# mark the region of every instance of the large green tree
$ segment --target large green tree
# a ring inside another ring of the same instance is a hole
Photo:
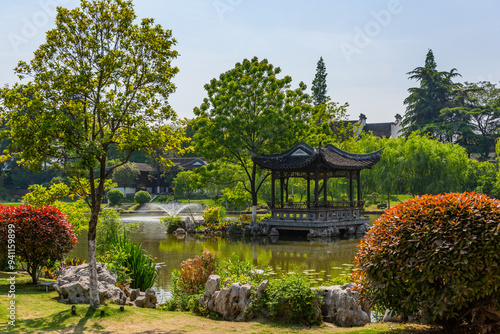
[[[326,78],[327,74],[325,65],[322,57],[321,56],[317,64],[316,73],[314,79],[312,83],[312,96],[314,105],[319,105],[328,102],[330,98],[326,95],[327,93],[327,87]]]
[[[52,167],[64,170],[72,180],[74,187],[85,200],[91,211],[88,232],[91,306],[100,307],[97,284],[95,240],[97,223],[106,180],[117,167],[127,162],[133,152],[140,149],[162,148],[168,150],[180,146],[181,136],[167,122],[176,120],[176,116],[166,100],[176,87],[170,81],[179,70],[170,63],[178,54],[172,48],[175,43],[170,30],[165,30],[152,19],[144,19],[135,24],[136,17],[131,0],[82,0],[80,6],[71,10],[58,7],[55,28],[47,32],[46,42],[35,51],[33,59],[28,63],[21,60],[15,70],[19,77],[29,80],[23,85],[18,84],[4,91],[4,111],[7,115],[9,130],[3,134],[13,139],[8,152],[20,158],[22,163],[34,170],[39,170],[44,162],[50,161]],[[122,160],[107,168],[107,154],[113,144],[124,155]]]
[[[409,95],[403,102],[407,105],[404,119],[402,122],[404,132],[407,137],[413,132],[418,130],[424,134],[430,134],[434,137],[442,141],[453,141],[454,138],[444,131],[442,126],[445,121],[440,112],[444,108],[449,107],[455,96],[457,86],[452,80],[455,76],[460,76],[454,68],[450,71],[438,71],[432,50],[427,53],[424,67],[418,67],[407,73],[410,80],[416,80],[420,83],[420,87],[413,87],[408,89]]]
[[[444,122],[443,128],[455,134],[457,138],[457,142],[469,150],[469,152],[479,154],[481,159],[485,160],[489,158],[489,154],[495,144],[495,140],[499,138],[500,124],[500,89],[494,84],[490,82],[485,81],[477,83],[470,83],[466,82],[460,85],[457,91],[457,95],[453,104],[449,107],[441,110],[441,116],[450,121]]]
[[[307,129],[306,121],[311,110],[310,97],[303,91],[307,88],[302,82],[296,90],[290,89],[292,79],[288,76],[278,79],[281,69],[274,66],[264,59],[260,61],[255,57],[250,60],[245,59],[230,70],[213,79],[205,86],[208,96],[200,107],[193,110],[197,117],[194,139],[196,152],[210,161],[223,161],[238,165],[244,170],[248,183],[244,184],[252,199],[252,221],[256,222],[256,209],[259,189],[267,176],[251,160],[251,155],[277,153],[290,148],[304,137]]]
[[[118,167],[113,171],[112,178],[113,182],[116,182],[119,187],[135,187],[137,183],[137,180],[140,174],[139,170],[135,164],[130,162],[123,165]]]

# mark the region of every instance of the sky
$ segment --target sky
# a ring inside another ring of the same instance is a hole
[[[178,90],[168,98],[170,103],[180,117],[194,118],[193,108],[200,105],[206,96],[204,85],[221,74],[233,68],[237,62],[257,56],[281,68],[282,74],[291,76],[293,89],[303,80],[310,90],[319,58],[323,57],[326,66],[328,94],[334,102],[348,103],[349,119],[357,119],[360,113],[366,114],[368,123],[392,122],[398,113],[404,116],[405,108],[403,101],[408,95],[408,88],[418,86],[418,82],[409,80],[407,72],[424,65],[425,57],[429,49],[433,50],[438,70],[448,71],[455,67],[462,76],[455,81],[464,82],[490,81],[498,84],[500,80],[500,0],[312,0],[308,1],[280,0],[134,0],[137,18],[152,18],[165,29],[171,29],[177,44],[173,47],[181,54],[173,63],[180,70],[173,80]],[[16,1],[0,0],[0,85],[16,83],[18,79],[13,70],[20,60],[30,61],[35,50],[45,42],[45,33],[54,27],[57,6],[73,8],[80,4],[75,0],[22,0]]]

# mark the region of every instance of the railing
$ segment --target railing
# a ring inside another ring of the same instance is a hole
[[[316,201],[318,202],[312,201],[307,201],[305,202],[285,202],[283,203],[279,202],[275,202],[273,207],[272,202],[267,202],[268,206],[272,209],[302,209],[327,208],[340,208],[359,207],[363,207],[366,201]]]

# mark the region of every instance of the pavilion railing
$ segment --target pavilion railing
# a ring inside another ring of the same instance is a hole
[[[272,202],[267,202],[268,206],[272,209],[294,209],[292,210],[301,209],[326,208],[340,208],[359,207],[363,207],[366,201],[347,201],[316,201],[294,202],[285,202],[283,203],[279,202],[275,202],[273,207]]]

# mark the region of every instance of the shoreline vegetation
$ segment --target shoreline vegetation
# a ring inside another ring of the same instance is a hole
[[[53,291],[46,292],[45,289],[31,284],[29,276],[20,273],[0,272],[0,316],[3,320],[0,324],[0,332],[5,333],[140,333],[268,333],[317,333],[321,334],[332,333],[404,333],[441,333],[437,328],[412,324],[372,323],[363,327],[341,328],[325,323],[319,326],[309,326],[286,325],[272,322],[258,318],[248,322],[234,322],[210,319],[187,312],[173,312],[156,309],[146,309],[126,306],[122,312],[119,305],[109,303],[95,310],[84,304],[76,304],[76,315],[71,315],[71,305],[59,302],[57,292]],[[10,287],[8,279],[15,274],[15,295],[14,299],[16,307],[15,316],[15,326],[9,325],[7,321],[9,299],[8,294]],[[103,310],[105,315],[100,315]]]

